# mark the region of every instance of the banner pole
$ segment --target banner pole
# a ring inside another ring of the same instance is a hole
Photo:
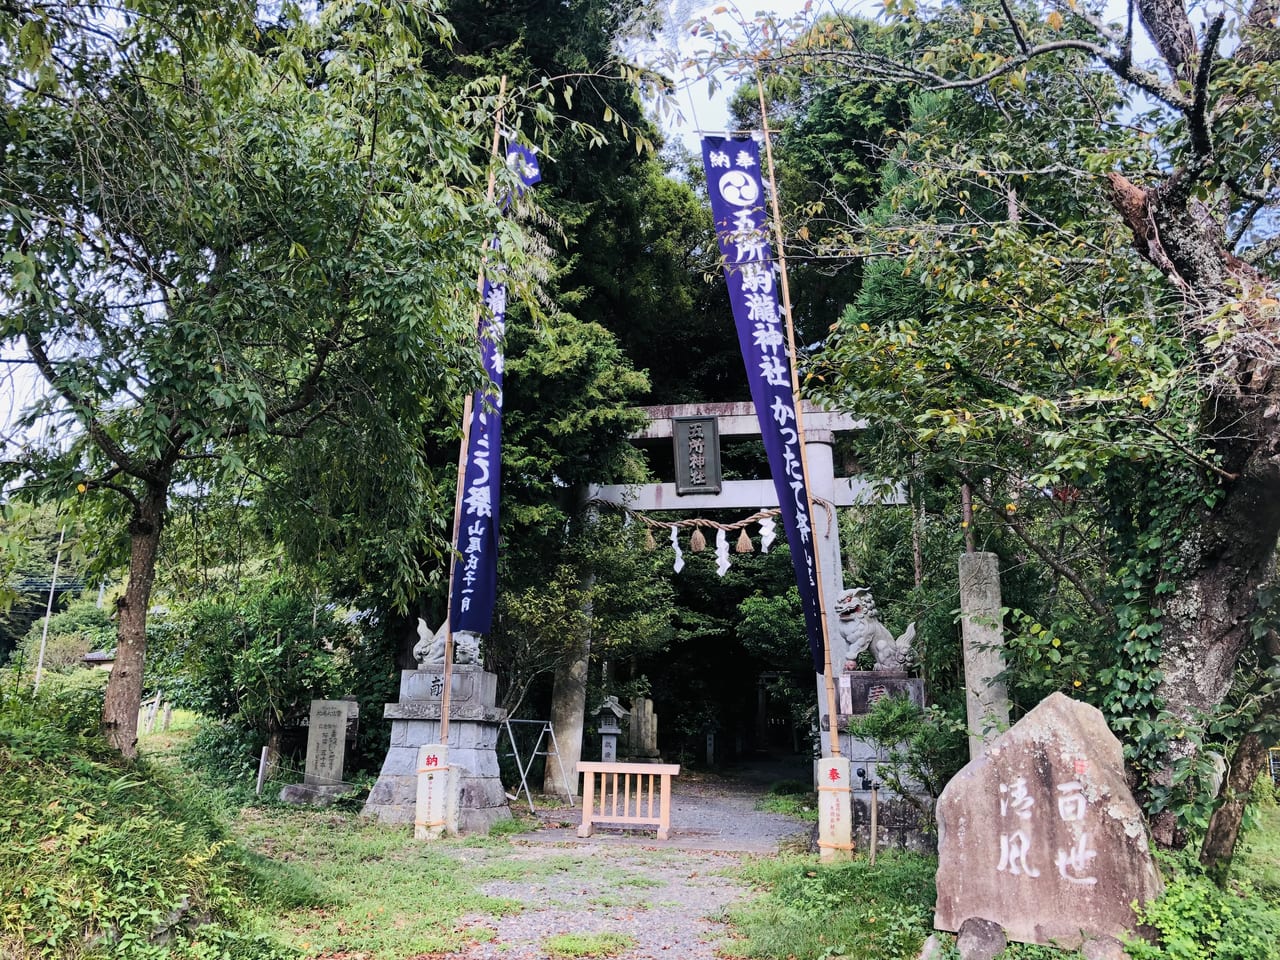
[[[756,77],[770,191],[784,315],[789,349],[791,356],[790,369],[795,406],[796,428],[799,438],[801,468],[803,473],[809,516],[814,517],[814,504],[810,482],[800,387],[798,373],[798,361],[781,220],[766,103],[761,71],[757,64]],[[818,606],[821,625],[825,663],[825,686],[828,705],[829,721],[828,739],[831,756],[840,757],[838,717],[821,555],[815,543],[814,554]],[[816,539],[816,523],[813,532]]]
[[[459,453],[452,532],[450,543],[450,562],[446,605],[443,686],[441,705],[440,743],[447,747],[448,741],[453,655],[453,638],[452,609],[457,563],[456,552],[461,525],[462,505],[473,408],[473,392],[468,392],[465,398],[462,419],[462,433]],[[495,122],[491,148],[491,159],[496,161],[499,151],[504,101],[507,78],[505,74],[501,78],[497,100]],[[495,194],[496,170],[491,166],[488,177],[486,196],[487,202],[492,202]],[[483,263],[477,275],[477,289],[483,299],[485,270]]]

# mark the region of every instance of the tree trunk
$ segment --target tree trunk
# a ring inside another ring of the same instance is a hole
[[[1267,769],[1269,753],[1259,734],[1250,732],[1244,737],[1236,749],[1224,787],[1224,800],[1211,816],[1200,854],[1200,861],[1219,885],[1225,883],[1239,836],[1244,812],[1254,783],[1263,770]]]
[[[577,655],[562,664],[555,670],[550,720],[559,752],[559,763],[552,757],[546,757],[543,789],[546,794],[561,796],[576,796],[578,792],[577,764],[582,758],[590,643],[589,638],[583,638]]]
[[[1252,643],[1251,622],[1257,608],[1257,590],[1272,576],[1280,527],[1280,370],[1276,365],[1276,321],[1266,303],[1275,297],[1274,283],[1224,248],[1221,226],[1191,193],[1192,174],[1180,169],[1152,188],[1140,188],[1118,173],[1108,174],[1108,198],[1132,232],[1136,251],[1161,270],[1185,296],[1185,335],[1197,344],[1206,386],[1199,427],[1216,460],[1220,499],[1190,525],[1181,540],[1166,545],[1190,562],[1163,611],[1159,695],[1169,712],[1193,730],[1199,716],[1213,713],[1229,693],[1241,654]],[[1202,339],[1216,331],[1215,310],[1233,302],[1249,324],[1226,346],[1210,349]],[[1172,739],[1158,783],[1171,785],[1175,765],[1195,755],[1193,737]],[[1165,810],[1152,819],[1153,836],[1163,846],[1181,846],[1174,810]],[[1175,32],[1163,38],[1162,51],[1175,70],[1185,61],[1172,55],[1185,39]],[[1153,10],[1165,0],[1152,0]]]
[[[118,603],[118,637],[116,657],[106,689],[102,721],[103,730],[108,742],[126,757],[136,757],[138,716],[142,697],[146,642],[146,616],[154,579],[156,557],[167,504],[168,476],[148,482],[130,523],[130,559],[128,581],[124,597]]]
[[[1169,546],[1196,558],[1196,564],[1165,606],[1159,695],[1170,712],[1191,727],[1200,715],[1213,713],[1229,693],[1241,655],[1253,643],[1252,622],[1257,609],[1257,590],[1273,577],[1280,524],[1280,426],[1276,419],[1280,403],[1269,371],[1259,393],[1214,398],[1217,413],[1231,416],[1237,433],[1218,447],[1224,469],[1236,477],[1223,481],[1224,497],[1181,542]],[[1152,827],[1157,842],[1165,846],[1179,846],[1172,810],[1154,817]],[[1172,741],[1163,782],[1172,782],[1173,765],[1195,753],[1191,738]]]

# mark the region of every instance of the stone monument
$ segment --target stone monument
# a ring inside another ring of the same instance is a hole
[[[633,700],[630,711],[628,727],[628,759],[635,761],[643,761],[660,759],[657,741],[657,719],[651,699],[641,697]]]
[[[462,832],[486,832],[493,823],[511,816],[498,768],[497,743],[506,712],[497,706],[497,675],[485,671],[478,661],[478,648],[473,661],[452,666],[448,736],[448,764],[457,774],[457,828]],[[419,669],[402,671],[398,703],[386,704],[383,715],[392,721],[390,745],[378,779],[365,803],[364,813],[387,823],[413,823],[418,793],[419,750],[424,745],[440,744],[442,695],[444,690],[443,663],[433,663],[433,637],[419,620]]]
[[[961,555],[959,562],[960,602],[964,660],[967,720],[969,729],[970,758],[975,759],[981,754],[986,744],[1009,726],[1010,717],[1007,690],[1002,677],[1005,670],[1003,616],[998,558],[994,553],[967,553]]]
[[[348,721],[358,715],[358,704],[353,701],[312,700],[310,709],[304,777],[304,783],[285,786],[280,793],[281,802],[325,806],[338,797],[353,791],[354,787],[343,780]]]
[[[1144,903],[1159,895],[1163,887],[1151,857],[1144,819],[1126,784],[1121,747],[1097,709],[1055,692],[993,742],[946,786],[938,800],[939,858],[935,927],[955,932],[974,917],[1000,925],[1011,940],[1075,948],[1090,940],[1121,939],[1136,928],[1132,902]]]

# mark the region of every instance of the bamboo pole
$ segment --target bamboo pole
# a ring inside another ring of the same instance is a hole
[[[452,532],[450,544],[450,567],[446,605],[443,686],[441,705],[440,744],[448,746],[449,720],[453,658],[453,645],[452,602],[457,564],[456,550],[461,526],[462,506],[473,405],[473,391],[465,396],[462,420],[462,434],[459,453]],[[499,151],[507,76],[503,75],[500,80],[490,158],[496,161]],[[487,184],[486,199],[491,203],[494,199],[496,180],[496,169],[491,165]],[[483,298],[485,270],[483,263],[477,275],[477,290]],[[481,303],[477,324],[484,308]]]
[[[58,576],[61,556],[65,539],[66,523],[61,530],[50,584],[50,588],[39,650],[34,682],[34,691],[38,692],[42,680],[43,664],[46,652],[47,640]]]
[[[790,366],[796,419],[796,427],[800,445],[800,461],[805,484],[806,498],[811,530],[816,539],[816,524],[814,520],[814,505],[810,483],[798,370],[798,361],[781,220],[766,103],[761,72],[757,65],[756,78],[768,173],[783,306],[791,362]],[[820,553],[817,548],[815,539],[813,550],[819,612],[823,641],[825,664],[825,686],[828,704],[829,722],[828,740],[832,757],[840,757],[838,717],[825,594]]]

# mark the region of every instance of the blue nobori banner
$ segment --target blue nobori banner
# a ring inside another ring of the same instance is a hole
[[[490,632],[496,596],[500,497],[505,316],[507,296],[506,285],[485,280],[482,288],[483,305],[478,331],[482,361],[489,383],[473,394],[457,532],[449,618],[451,632],[466,631],[484,635]],[[507,147],[506,162],[518,174],[525,189],[541,179],[535,152],[514,142]]]
[[[807,638],[816,673],[825,672],[825,657],[810,506],[806,488],[784,321],[778,299],[774,260],[768,235],[765,191],[760,172],[759,145],[753,140],[712,137],[702,140],[704,165],[719,248],[724,260],[731,304],[750,389],[780,506],[805,618]]]

